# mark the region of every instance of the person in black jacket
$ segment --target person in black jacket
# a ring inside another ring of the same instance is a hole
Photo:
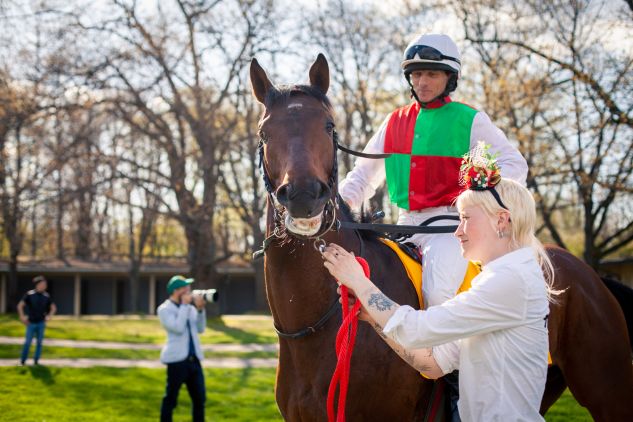
[[[37,365],[41,355],[41,347],[46,323],[56,312],[57,308],[46,291],[47,287],[47,279],[40,275],[33,278],[34,289],[27,292],[20,301],[17,306],[20,319],[26,326],[26,336],[20,360],[21,364],[24,365],[28,357],[31,343],[34,336],[37,338],[34,360],[35,365]]]

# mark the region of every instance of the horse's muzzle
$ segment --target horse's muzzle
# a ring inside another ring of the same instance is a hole
[[[309,182],[300,184],[287,183],[279,187],[276,192],[277,201],[286,208],[290,216],[296,219],[299,218],[305,219],[312,218],[321,214],[331,194],[330,188],[324,183],[317,180],[314,180]]]

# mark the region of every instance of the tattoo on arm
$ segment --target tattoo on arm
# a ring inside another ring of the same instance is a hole
[[[412,350],[408,351],[400,345],[387,337],[382,330],[382,327],[377,323],[373,323],[372,325],[374,329],[386,342],[392,349],[395,352],[408,364],[415,369],[421,372],[430,371],[431,368],[430,365],[420,363],[415,361],[416,353]],[[428,357],[432,356],[432,349],[425,349],[429,351],[424,355]],[[418,353],[422,353],[421,351]]]
[[[368,303],[369,307],[373,307],[380,311],[390,310],[394,306],[394,302],[387,298],[384,294],[372,293],[370,296]]]

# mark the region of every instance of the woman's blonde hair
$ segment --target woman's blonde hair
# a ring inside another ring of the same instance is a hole
[[[536,211],[534,199],[529,191],[522,185],[510,179],[501,179],[499,183],[494,187],[507,209],[502,208],[491,193],[484,190],[466,190],[459,195],[456,202],[457,208],[461,211],[464,207],[475,206],[481,207],[493,220],[501,211],[510,211],[510,246],[512,250],[527,247],[532,247],[541,266],[548,290],[548,298],[552,301],[552,296],[560,292],[553,289],[554,275],[554,268],[542,244],[535,236],[536,222]]]

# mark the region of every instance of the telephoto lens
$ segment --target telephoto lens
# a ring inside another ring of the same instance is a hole
[[[217,302],[219,297],[216,289],[197,289],[192,291],[192,295],[195,296],[201,296],[206,302],[210,303]]]

